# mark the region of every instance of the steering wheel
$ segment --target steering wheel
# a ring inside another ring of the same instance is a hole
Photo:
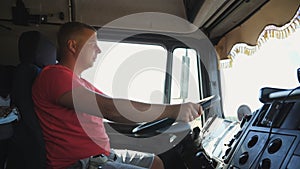
[[[146,122],[134,128],[132,131],[133,134],[144,134],[149,133],[149,134],[157,132],[157,130],[161,129],[162,130],[166,128],[166,127],[170,127],[175,121],[175,119],[167,118],[165,118],[163,119],[151,122]],[[204,111],[210,108],[213,104],[214,103],[220,99],[219,96],[212,95],[201,100],[200,103]]]
[[[148,122],[142,123],[142,124],[134,128],[132,131],[133,134],[140,134],[151,133],[155,133],[157,130],[166,128],[172,125],[175,121],[175,119],[167,118],[163,118],[165,119],[156,120],[158,121]]]

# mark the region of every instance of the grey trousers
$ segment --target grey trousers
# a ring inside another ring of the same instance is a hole
[[[68,168],[69,169],[143,169],[150,168],[153,162],[154,158],[154,154],[140,152],[128,150],[115,150],[113,148],[109,156],[101,155],[84,159],[79,160],[79,161]]]

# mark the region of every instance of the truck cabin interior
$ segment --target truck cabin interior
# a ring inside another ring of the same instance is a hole
[[[222,60],[230,59],[230,52],[235,44],[241,42],[251,45],[257,45],[259,36],[267,25],[284,26],[299,12],[300,0],[143,0],[109,0],[53,0],[49,1],[41,0],[6,0],[0,2],[0,66],[1,83],[0,140],[0,169],[41,169],[46,168],[46,155],[44,142],[38,120],[34,113],[31,97],[31,85],[38,72],[46,65],[56,63],[56,35],[59,28],[63,23],[74,21],[84,22],[98,29],[98,40],[110,42],[155,45],[160,44],[166,52],[165,61],[159,60],[163,66],[163,96],[160,101],[167,104],[188,101],[181,97],[186,94],[183,81],[190,75],[191,67],[187,69],[181,68],[180,94],[180,99],[172,97],[172,72],[176,64],[171,60],[177,48],[184,49],[185,54],[195,52],[195,70],[198,74],[194,75],[197,87],[196,98],[201,99],[206,98],[213,99],[205,105],[205,113],[198,119],[189,123],[178,122],[171,119],[164,119],[150,123],[129,125],[106,121],[105,123],[112,147],[117,148],[152,152],[158,155],[163,161],[166,169],[230,168],[299,168],[300,160],[299,104],[300,93],[298,88],[292,89],[280,89],[268,87],[261,89],[259,99],[263,105],[260,109],[250,113],[248,108],[240,109],[241,113],[240,121],[232,121],[225,119],[222,107],[222,86],[219,67]],[[190,59],[181,55],[182,61],[181,66],[192,63]],[[23,55],[30,55],[27,59],[23,60]],[[126,68],[123,73],[128,73]],[[46,60],[43,56],[49,56]],[[153,56],[152,61],[157,57]]]

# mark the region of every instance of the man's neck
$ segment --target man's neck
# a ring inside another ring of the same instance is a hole
[[[81,76],[82,70],[77,67],[76,66],[76,70],[74,64],[70,64],[69,62],[60,61],[62,62],[59,62],[59,64],[68,68],[74,72],[74,74],[76,74],[79,78]]]

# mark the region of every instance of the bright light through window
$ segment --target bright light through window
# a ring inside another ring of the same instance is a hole
[[[99,46],[103,52],[99,56],[93,67],[83,73],[83,77],[95,85],[99,89],[107,95],[117,98],[126,98],[138,101],[153,103],[163,103],[164,99],[164,91],[165,73],[167,57],[167,52],[163,47],[156,45],[141,44],[121,43],[106,42],[100,41]]]
[[[243,104],[247,105],[251,108],[252,112],[257,109],[263,104],[258,100],[259,94],[259,90],[263,87],[269,87],[290,89],[299,86],[296,74],[296,70],[300,67],[300,50],[299,46],[300,42],[300,29],[297,30],[285,39],[275,39],[275,38],[267,40],[255,54],[248,56],[241,54],[237,56],[233,62],[232,68],[221,69],[223,104],[224,113],[226,117],[236,117],[236,113],[239,106]]]

